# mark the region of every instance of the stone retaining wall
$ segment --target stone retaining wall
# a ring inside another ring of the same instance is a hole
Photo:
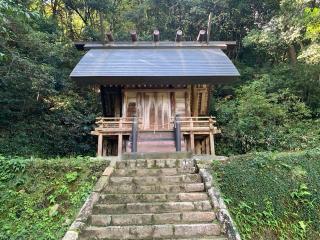
[[[76,218],[69,228],[62,240],[76,240],[79,238],[79,234],[87,222],[89,217],[92,213],[93,207],[95,203],[99,200],[101,193],[103,189],[109,182],[110,175],[113,173],[115,167],[116,161],[112,160],[109,165],[104,171],[101,177],[100,177],[93,190],[80,210]]]
[[[216,216],[221,225],[229,240],[242,240],[239,233],[226,206],[222,197],[219,189],[216,184],[214,184],[213,178],[210,171],[210,165],[212,161],[212,155],[210,160],[198,156],[194,158],[196,164],[199,169],[199,173],[203,179],[205,186],[207,192],[210,198],[214,208],[216,212]],[[225,158],[221,158],[220,161],[225,161]]]

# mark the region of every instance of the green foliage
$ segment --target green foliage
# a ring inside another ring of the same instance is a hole
[[[29,11],[22,6],[11,1],[1,2],[0,7],[1,19],[0,50],[1,54],[0,69],[1,74],[0,83],[0,105],[1,109],[0,120],[0,152],[4,154],[41,156],[83,154],[91,154],[90,150],[93,145],[93,140],[89,135],[99,105],[96,101],[97,97],[88,91],[81,91],[69,79],[69,74],[80,56],[69,41],[57,27],[53,28],[50,20],[33,11]]]
[[[41,239],[45,240],[52,239],[61,239],[90,192],[98,177],[106,166],[106,161],[90,161],[87,157],[83,157],[59,159],[27,159],[19,157],[5,157],[0,155],[0,219],[0,239]]]
[[[229,163],[223,164],[213,164],[213,170],[222,190],[229,208],[244,240],[246,239],[319,239],[320,235],[320,213],[319,209],[320,199],[320,194],[318,190],[320,185],[319,177],[320,171],[320,166],[319,162],[320,154],[320,149],[313,150],[293,153],[273,153],[269,152],[238,156],[231,158]]]
[[[246,84],[241,86],[236,92],[236,98],[232,99],[221,99],[215,105],[218,123],[221,124],[222,134],[218,140],[217,145],[217,151],[222,154],[246,153],[252,151],[277,150],[299,150],[318,146],[320,142],[320,121],[311,118],[312,113],[300,97],[296,96],[282,78],[282,73],[275,75],[268,73],[258,75],[255,80]],[[313,91],[320,91],[318,88]],[[281,86],[283,82],[285,86]]]

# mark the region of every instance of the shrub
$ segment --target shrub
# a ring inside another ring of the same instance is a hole
[[[266,152],[232,157],[228,163],[224,164],[213,164],[213,170],[214,176],[218,179],[222,192],[235,221],[239,228],[244,239],[319,239],[320,235],[320,192],[319,194],[320,181],[319,177],[320,173],[320,149],[299,152],[277,153]]]

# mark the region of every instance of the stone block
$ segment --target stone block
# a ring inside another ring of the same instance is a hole
[[[182,201],[195,201],[208,200],[208,197],[206,193],[202,193],[201,192],[197,193],[179,193],[178,196],[179,200]]]
[[[69,230],[62,239],[63,240],[77,240],[78,238],[78,232],[72,231]]]
[[[129,184],[133,182],[133,177],[111,177],[110,180],[110,184]]]
[[[156,166],[154,167],[159,168],[165,168],[166,166],[166,160],[164,159],[157,159],[156,162]]]
[[[116,214],[121,213],[125,211],[126,211],[126,204],[96,204],[93,209],[93,214]]]
[[[166,166],[169,168],[175,168],[177,165],[177,160],[169,159],[167,160],[166,161]]]
[[[208,201],[202,201],[194,202],[195,208],[197,210],[201,211],[205,211],[212,210],[212,205],[211,207],[210,201],[206,200]]]
[[[177,173],[177,169],[175,168],[164,168],[162,169],[161,170],[161,174],[166,176],[170,176],[178,174]]]
[[[162,176],[161,175],[160,180],[162,183],[171,184],[177,184],[181,182],[182,178],[181,176]]]
[[[181,220],[180,213],[163,213],[161,214],[154,214],[153,219],[156,225],[157,224],[166,224],[179,223]]]
[[[204,184],[202,183],[195,183],[191,184],[186,184],[185,187],[186,192],[200,192],[204,191]]]
[[[95,186],[93,190],[94,192],[98,192],[102,191],[104,187],[108,184],[109,180],[110,177],[108,176],[101,176]]]
[[[174,230],[172,225],[155,225],[154,228],[152,238],[155,239],[159,239],[168,238],[172,236],[173,236],[173,232]]]
[[[106,226],[110,225],[111,221],[111,216],[109,215],[92,215],[91,218],[91,224],[94,226]]]
[[[174,233],[175,237],[186,237],[191,238],[189,237],[204,236],[216,236],[220,235],[220,226],[216,224],[185,224],[181,225],[176,225],[175,227],[175,231]]]
[[[150,239],[152,237],[153,233],[153,227],[151,226],[131,226],[130,229],[130,239]],[[122,237],[121,239],[123,239]]]
[[[115,225],[143,225],[150,224],[152,220],[152,214],[138,214],[130,215],[124,214],[122,215],[113,215],[112,218],[112,224]]]
[[[215,213],[213,212],[186,212],[182,213],[182,221],[186,223],[187,222],[211,222],[216,219],[215,217]]]
[[[113,167],[107,167],[104,171],[102,175],[105,176],[109,176],[113,173],[114,169]]]

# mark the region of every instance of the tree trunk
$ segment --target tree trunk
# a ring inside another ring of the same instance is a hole
[[[297,56],[295,48],[293,45],[290,45],[288,51],[289,57],[292,65],[295,65],[297,62]]]

